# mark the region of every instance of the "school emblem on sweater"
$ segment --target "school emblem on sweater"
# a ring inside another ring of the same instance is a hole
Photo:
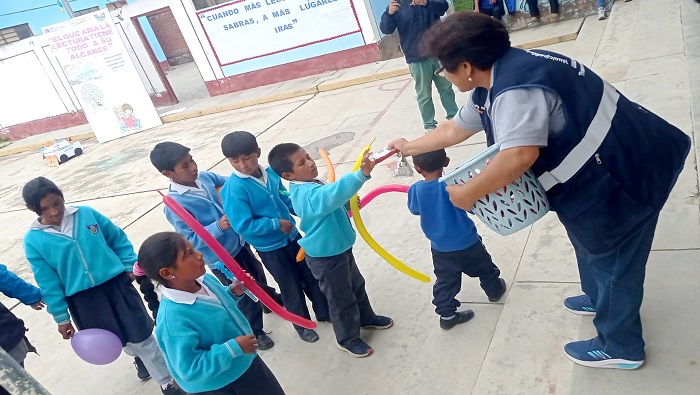
[[[98,225],[96,224],[91,224],[93,225],[88,225],[87,228],[91,233],[96,235],[98,232]]]

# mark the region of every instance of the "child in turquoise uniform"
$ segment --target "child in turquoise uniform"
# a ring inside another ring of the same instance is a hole
[[[300,249],[298,242],[300,236],[292,216],[295,212],[287,192],[279,176],[272,169],[261,166],[258,162],[261,152],[254,135],[244,131],[236,131],[225,135],[221,144],[223,154],[227,157],[234,170],[220,191],[224,209],[233,230],[239,234],[256,249],[263,263],[279,285],[285,308],[289,311],[310,320],[306,297],[310,299],[317,321],[330,321],[327,302],[306,262],[295,262]],[[294,325],[301,340],[312,343],[320,339],[315,331]]]
[[[298,144],[287,143],[278,145],[271,150],[268,160],[275,172],[291,182],[290,192],[293,205],[301,219],[301,229],[306,233],[300,244],[306,250],[307,262],[328,301],[331,320],[336,337],[338,348],[358,358],[369,356],[374,350],[360,338],[360,328],[379,329],[386,329],[394,325],[391,318],[375,314],[365,290],[365,281],[356,264],[352,251],[356,236],[349,219],[345,205],[368,179],[376,163],[369,159],[369,153],[365,153],[360,170],[346,175],[330,185],[317,179],[318,173],[315,163]]]
[[[227,178],[208,171],[199,171],[197,164],[190,153],[190,148],[174,142],[163,142],[156,145],[150,154],[151,163],[165,176],[171,179],[167,194],[175,200],[197,220],[227,251],[246,272],[250,273],[264,291],[282,305],[281,297],[272,287],[268,286],[262,264],[257,259],[244,239],[232,229],[226,216],[217,189],[223,186]],[[164,207],[165,216],[179,234],[184,235],[204,256],[205,262],[223,285],[230,285],[231,281],[216,266],[220,259],[191,228],[168,207]],[[249,298],[243,298],[240,302],[241,310],[247,318],[257,338],[260,350],[267,350],[274,346],[274,341],[263,331],[263,307],[261,303],[255,302]]]
[[[162,299],[157,316],[156,336],[172,374],[183,389],[193,394],[222,395],[285,395],[283,390],[270,370],[256,353],[258,343],[248,322],[237,306],[237,302],[243,295],[243,281],[225,287],[212,275],[206,274],[203,254],[194,250],[192,243],[181,235],[173,232],[162,232],[149,237],[141,246],[138,256],[139,265],[147,275],[161,284]]]
[[[52,181],[40,176],[30,181],[23,187],[22,194],[27,207],[39,216],[31,226],[24,239],[25,252],[49,313],[53,316],[64,339],[70,339],[75,333],[73,322],[78,329],[98,328],[108,330],[120,338],[125,353],[140,358],[154,379],[158,381],[164,394],[179,395],[184,393],[175,385],[167,369],[163,356],[152,334],[153,324],[137,291],[131,284],[130,274],[137,259],[133,247],[123,230],[112,223],[109,219],[92,208],[84,206],[74,207],[65,205],[62,191]]]

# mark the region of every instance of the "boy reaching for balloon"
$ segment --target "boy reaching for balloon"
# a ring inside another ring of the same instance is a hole
[[[329,185],[317,179],[318,171],[315,163],[299,145],[291,143],[277,145],[271,150],[267,160],[276,173],[290,182],[290,191],[292,203],[301,219],[300,228],[306,234],[299,242],[306,251],[306,260],[314,276],[319,282],[321,290],[328,300],[331,320],[335,334],[338,348],[357,358],[372,355],[373,349],[360,338],[360,328],[379,329],[387,329],[393,325],[393,320],[387,316],[375,315],[365,289],[365,281],[356,264],[352,251],[356,236],[350,222],[345,204],[354,196],[369,178],[376,161],[369,159],[370,153],[366,152],[359,170],[344,176]]]
[[[221,142],[222,152],[234,168],[233,172],[221,190],[224,210],[229,219],[231,227],[256,249],[264,265],[272,275],[279,286],[285,308],[290,312],[306,319],[311,319],[306,302],[307,297],[311,302],[317,321],[330,321],[327,301],[305,261],[295,262],[300,247],[297,241],[301,238],[292,216],[295,212],[287,192],[278,175],[268,167],[261,166],[258,162],[261,152],[254,134],[243,131],[235,131],[226,135]],[[295,324],[294,327],[301,340],[311,343],[318,341],[319,337],[315,331]]]
[[[154,324],[145,307],[129,276],[137,259],[133,246],[122,229],[91,207],[83,206],[74,207],[65,205],[63,192],[52,182],[42,176],[29,181],[23,188],[22,195],[27,207],[39,216],[32,224],[24,239],[25,253],[48,310],[58,325],[58,330],[65,339],[70,339],[77,330],[96,328],[110,331],[121,340],[123,351],[129,355],[139,357],[152,376],[161,386],[162,393],[168,395],[180,395],[185,394],[175,384],[167,368],[163,355],[152,333]]]
[[[420,216],[420,225],[427,238],[430,240],[436,281],[433,287],[433,303],[436,307],[435,311],[440,317],[440,328],[448,330],[459,324],[465,323],[474,317],[473,310],[455,311],[461,304],[455,297],[461,289],[461,277],[463,273],[471,277],[479,277],[482,287],[490,302],[498,302],[506,291],[506,283],[500,276],[500,271],[485,248],[473,222],[465,211],[454,206],[450,200],[445,183],[438,181],[449,162],[445,149],[413,156],[415,170],[424,177],[424,181],[419,181],[410,187],[408,193],[408,208],[411,213]]]

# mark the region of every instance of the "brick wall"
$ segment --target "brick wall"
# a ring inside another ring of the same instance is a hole
[[[167,11],[159,14],[148,16],[148,20],[161,46],[169,64],[173,66],[193,61],[191,54],[182,34],[178,27],[175,19],[171,11]]]

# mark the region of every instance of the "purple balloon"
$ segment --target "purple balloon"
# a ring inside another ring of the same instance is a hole
[[[96,365],[105,365],[113,362],[120,356],[122,349],[122,343],[118,336],[111,332],[103,329],[92,328],[78,331],[71,339],[71,345],[76,354],[82,359],[87,362]]]

